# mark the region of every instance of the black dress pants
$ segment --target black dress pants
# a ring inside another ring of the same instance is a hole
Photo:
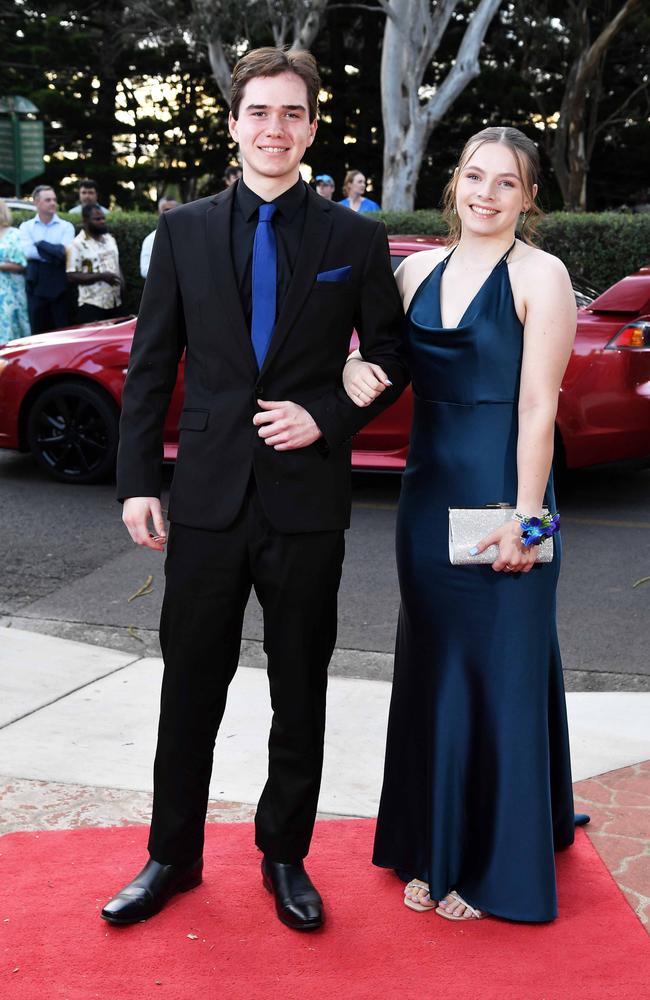
[[[225,531],[207,531],[174,523],[170,526],[160,636],[165,666],[163,678],[157,752],[154,767],[154,801],[149,846],[151,857],[163,864],[190,864],[201,855],[215,740],[225,707],[228,686],[237,669],[244,611],[253,586],[264,614],[264,638],[273,715],[269,741],[269,772],[255,815],[256,844],[270,860],[292,862],[307,855],[316,814],[322,770],[327,672],[336,637],[338,592],[344,551],[343,530],[282,535],[270,525],[253,485],[234,524]]]
[[[70,324],[70,303],[68,290],[55,299],[47,299],[28,291],[27,295],[28,309],[32,334],[48,332],[63,328]]]
[[[106,308],[102,308],[89,303],[86,303],[77,307],[75,320],[79,323],[88,323],[117,318],[126,314],[126,310],[122,307]]]

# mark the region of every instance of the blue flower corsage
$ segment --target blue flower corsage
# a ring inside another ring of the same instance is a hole
[[[522,544],[527,548],[534,545],[540,545],[545,539],[550,538],[560,530],[560,513],[552,514],[548,513],[538,517],[526,517],[522,515],[515,515],[521,526],[521,530]]]

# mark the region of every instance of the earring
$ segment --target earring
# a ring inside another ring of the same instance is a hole
[[[525,224],[528,216],[528,210],[525,210],[522,217],[522,223],[521,221],[522,229]]]

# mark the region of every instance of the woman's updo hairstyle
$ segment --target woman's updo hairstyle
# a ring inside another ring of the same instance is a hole
[[[533,192],[534,185],[539,183],[540,164],[538,149],[534,142],[522,132],[514,127],[500,126],[486,128],[470,137],[463,149],[457,166],[443,193],[443,217],[448,227],[447,243],[452,246],[459,241],[461,234],[461,222],[456,210],[456,190],[460,173],[469,159],[482,144],[490,142],[503,144],[512,151],[518,166],[518,171],[526,200],[530,203],[521,225],[520,232],[523,239],[528,245],[534,245],[534,235],[543,213],[536,201]]]

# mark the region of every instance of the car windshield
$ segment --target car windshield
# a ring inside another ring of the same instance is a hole
[[[587,307],[602,293],[602,289],[596,288],[580,275],[571,274],[571,280],[576,302],[577,308]]]
[[[391,264],[393,272],[394,273],[398,267],[405,258],[406,255],[400,255],[393,254],[391,257]]]

